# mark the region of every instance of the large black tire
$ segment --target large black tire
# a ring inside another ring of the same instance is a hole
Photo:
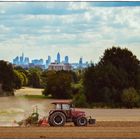
[[[77,126],[87,126],[88,120],[87,122],[87,118],[83,117],[78,117],[76,122]]]
[[[51,122],[50,117],[49,115],[48,122],[50,126],[54,126],[53,125]]]
[[[56,112],[52,113],[49,117],[49,120],[48,121],[50,126],[64,126],[66,121],[66,115],[65,117],[64,113],[60,112]]]

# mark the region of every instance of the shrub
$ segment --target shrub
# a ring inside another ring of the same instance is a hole
[[[75,96],[74,94],[73,100],[73,104],[74,103],[76,107],[88,107],[88,105],[85,94],[84,93],[83,89],[82,87],[79,91],[79,94],[78,92]]]
[[[85,95],[83,94],[77,94],[74,96],[73,103],[74,103],[76,107],[88,107],[88,106]]]
[[[137,91],[133,88],[127,88],[129,89],[124,89],[121,97],[123,103],[126,107],[130,108],[134,107],[138,107],[139,106],[140,96]]]

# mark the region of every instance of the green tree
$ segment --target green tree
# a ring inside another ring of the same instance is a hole
[[[20,66],[17,66],[13,69],[19,72],[22,76],[24,80],[23,79],[22,86],[27,86],[28,84],[28,80],[29,72],[30,71],[26,70]]]
[[[111,64],[109,64],[102,67],[95,66],[97,67],[92,66],[88,68],[85,72],[84,79],[84,85],[86,93],[87,98],[89,102],[112,102],[113,98],[114,98],[115,101],[117,98],[116,91],[114,89],[118,88],[120,86],[119,83],[122,82],[122,78],[123,79],[119,74],[115,67]]]
[[[24,77],[22,76],[21,72],[20,72],[16,70],[14,70],[14,75],[15,73],[14,80],[14,88],[16,89],[20,89],[22,86],[24,81]]]
[[[22,78],[23,76],[23,81],[22,85],[25,86],[29,85],[28,84],[28,79],[26,75],[22,72],[21,71]]]
[[[20,66],[16,66],[14,69],[25,74],[26,76],[27,77],[29,73],[28,70],[26,70]]]
[[[105,102],[107,103],[111,102],[115,104],[116,103],[121,103],[121,95],[124,89],[131,87],[133,87],[137,90],[139,90],[140,88],[140,82],[138,77],[140,73],[139,68],[140,68],[139,61],[136,57],[136,56],[132,54],[132,52],[127,49],[122,49],[118,47],[112,47],[111,49],[107,49],[98,64],[94,65],[92,65],[85,70],[83,81],[84,86],[87,100],[92,103],[93,102]]]
[[[44,71],[42,69],[38,67],[33,67],[35,68],[30,68],[29,71],[29,73],[33,73],[34,72],[38,74],[38,75],[42,75],[40,74]]]
[[[71,84],[73,80],[72,75],[72,73],[71,72],[63,71],[48,71],[47,74],[47,79],[46,83],[47,83],[44,91],[43,92],[44,95],[52,95],[52,97],[57,98],[63,98],[67,99],[65,98],[70,98],[72,93],[72,91]]]
[[[73,102],[76,107],[88,107],[88,105],[85,94],[83,93],[80,93],[76,94],[73,98]]]
[[[127,75],[127,82],[126,80],[127,84],[127,87],[133,87],[135,88],[140,87],[139,81],[136,80],[138,75],[140,74],[139,67],[140,69],[140,62],[133,53],[126,48],[124,49],[119,48],[121,47],[113,47],[110,49],[106,49],[102,58],[101,57],[101,61],[99,63],[100,66],[104,66],[108,64],[109,63],[110,63],[115,66],[118,70],[125,71]],[[125,89],[126,85],[124,85],[124,87]]]
[[[13,92],[14,88],[14,79],[13,81],[14,77],[14,73],[12,64],[9,63],[5,61],[0,60],[0,82],[2,85],[2,89],[5,91],[10,91],[12,96],[13,95],[15,94]]]
[[[28,75],[29,79],[29,85],[33,87],[34,88],[40,88],[40,77],[38,73],[34,71],[32,72]]]
[[[37,67],[33,68],[31,68],[27,71],[29,71],[28,77],[28,81],[30,87],[31,86],[34,88],[41,88],[42,87],[41,84],[41,75],[43,71],[41,68]]]
[[[47,79],[48,71],[46,70],[41,73],[41,77],[40,77],[41,79],[40,84],[41,82],[41,87],[44,88],[46,87],[47,83]]]
[[[73,102],[75,106],[80,107],[88,107],[88,105],[84,91],[83,85],[81,80],[78,84],[73,85],[73,88],[77,89],[77,93],[75,94],[74,94],[73,98]]]
[[[122,97],[121,95],[122,102],[126,107],[130,108],[139,106],[140,104],[139,105],[140,100],[140,96],[137,91],[133,88],[127,88],[129,89],[124,89],[123,92]]]

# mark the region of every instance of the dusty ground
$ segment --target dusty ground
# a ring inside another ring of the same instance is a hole
[[[25,118],[31,113],[35,106],[38,106],[39,112],[41,116],[39,117],[47,116],[49,111],[51,107],[50,104],[53,100],[49,99],[41,99],[25,98],[21,96],[26,95],[41,95],[42,93],[41,94],[42,89],[22,88],[24,89],[17,90],[15,94],[17,95],[14,97],[1,97],[0,100],[0,138],[140,138],[140,109],[79,109],[86,112],[87,116],[91,116],[97,120],[97,121],[96,125],[92,126],[84,127],[74,127],[73,124],[68,124],[64,127],[30,127],[26,128],[22,127],[23,128],[16,127],[13,125],[13,121],[16,120],[18,121]]]
[[[75,127],[71,124],[68,125],[63,127],[26,127],[28,128],[22,127],[21,128],[15,127],[0,127],[0,138],[140,138],[140,122],[136,122],[132,121],[134,122],[97,122],[95,126],[81,127]]]

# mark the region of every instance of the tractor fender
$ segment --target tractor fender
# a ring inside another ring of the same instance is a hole
[[[85,117],[85,115],[81,115],[83,114],[76,116],[72,117],[75,119],[76,119],[80,117]]]
[[[80,117],[85,117],[85,114],[81,112],[82,113],[73,113],[72,115],[74,119],[76,119]]]

